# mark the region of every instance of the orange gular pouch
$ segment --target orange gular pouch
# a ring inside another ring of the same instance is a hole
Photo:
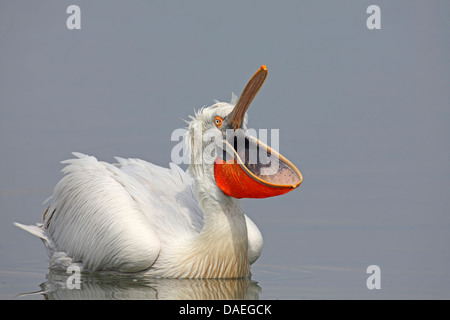
[[[219,188],[227,195],[236,198],[264,198],[276,196],[284,194],[298,187],[302,181],[302,176],[300,172],[291,162],[257,139],[251,136],[246,135],[240,138],[235,136],[233,139],[229,139],[233,144],[224,140],[224,149],[218,151],[218,155],[214,165],[214,173],[216,182]]]

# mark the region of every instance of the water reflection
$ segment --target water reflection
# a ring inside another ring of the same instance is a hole
[[[189,279],[157,279],[146,276],[122,274],[82,273],[81,278],[80,289],[70,289],[67,285],[69,274],[51,271],[47,276],[48,280],[40,285],[42,289],[39,293],[44,295],[45,299],[55,300],[78,299],[152,299],[161,300],[190,299],[194,300],[199,299],[239,299],[254,300],[258,299],[261,289],[256,282],[249,279],[203,279],[199,280]]]

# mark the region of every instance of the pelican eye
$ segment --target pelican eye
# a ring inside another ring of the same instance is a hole
[[[222,126],[223,120],[221,117],[217,116],[216,116],[214,120],[214,123],[218,129],[219,128]]]

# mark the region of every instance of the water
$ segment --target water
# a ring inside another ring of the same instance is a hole
[[[366,9],[371,1],[262,3],[256,7],[252,3],[156,2],[78,2],[82,15],[81,30],[67,30],[67,5],[46,1],[25,4],[18,1],[2,1],[0,8],[0,201],[0,299],[56,299],[100,298],[104,299],[229,298],[256,299],[449,299],[450,239],[450,151],[448,147],[450,108],[449,22],[450,6],[448,1],[398,1],[381,4],[381,30],[368,30]],[[245,211],[259,227],[265,240],[262,255],[252,267],[252,278],[245,280],[158,280],[135,275],[101,274],[81,274],[81,289],[68,289],[67,274],[51,273],[42,241],[13,226],[14,221],[26,224],[39,222],[46,206],[42,204],[62,175],[60,161],[70,158],[72,150],[92,155],[103,161],[114,162],[113,156],[141,158],[159,165],[168,166],[172,149],[178,142],[170,139],[173,130],[184,126],[193,109],[212,104],[214,99],[229,101],[233,92],[240,93],[248,79],[264,63],[270,75],[249,109],[249,128],[280,129],[280,152],[298,167],[305,179],[298,190],[276,198],[243,201]],[[373,264],[379,266],[381,289],[368,290],[366,269]]]

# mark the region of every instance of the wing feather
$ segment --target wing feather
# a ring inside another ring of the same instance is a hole
[[[96,158],[79,154],[74,154],[79,158],[63,161],[67,165],[63,170],[65,175],[55,188],[52,202],[45,217],[44,224],[57,247],[71,256],[74,262],[82,261],[86,268],[91,270],[106,269],[113,269],[133,272],[150,267],[156,259],[160,250],[160,242],[150,222],[137,204],[133,195],[123,186],[132,184],[129,178],[114,166],[103,162],[99,162]]]

